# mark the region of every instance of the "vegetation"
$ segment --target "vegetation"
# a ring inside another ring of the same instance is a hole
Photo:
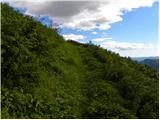
[[[57,32],[57,30],[50,29],[28,16],[18,13],[6,4],[1,4],[2,14],[1,20],[2,26],[1,35],[2,39],[1,44],[1,67],[2,75],[1,84],[2,118],[49,118],[118,118],[158,118],[159,113],[158,86],[158,76],[155,71],[149,67],[133,61],[129,58],[123,58],[112,52],[101,48],[92,44],[81,44],[71,41],[66,42]]]

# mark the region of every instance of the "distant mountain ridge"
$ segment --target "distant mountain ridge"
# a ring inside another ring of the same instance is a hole
[[[159,56],[150,56],[148,57],[133,57],[130,59],[140,62],[138,61],[142,61],[146,59],[159,59]]]
[[[145,64],[157,70],[159,70],[159,59],[146,59],[142,61],[140,61],[140,63]]]
[[[155,57],[135,57],[131,59],[138,62],[139,62],[139,63],[147,65],[154,69],[158,70],[159,72],[159,57],[157,56],[153,56]]]

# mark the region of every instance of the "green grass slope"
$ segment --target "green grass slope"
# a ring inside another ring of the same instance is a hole
[[[47,119],[54,118],[158,118],[158,107],[159,103],[158,96],[158,78],[156,71],[144,65],[141,65],[133,61],[129,58],[123,58],[116,54],[94,45],[86,44],[85,45],[70,41],[66,42],[54,29],[47,28],[40,23],[28,16],[25,16],[16,12],[6,4],[2,4],[1,29],[1,78],[1,112],[2,118],[49,118]]]

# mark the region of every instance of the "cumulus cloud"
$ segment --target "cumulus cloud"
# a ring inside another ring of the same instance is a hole
[[[81,40],[85,38],[86,37],[82,35],[70,34],[66,34],[68,35],[63,35],[63,37],[67,40],[73,40],[77,41]]]
[[[148,49],[153,48],[153,45],[151,43],[147,44],[139,43],[134,43],[124,42],[110,41],[106,41],[99,44],[103,47],[114,51],[115,50],[133,50]]]
[[[123,20],[122,15],[123,17],[124,12],[129,11],[131,11],[136,8],[143,7],[151,7],[152,5],[156,0],[100,0],[98,1],[92,0],[83,1],[85,0],[77,1],[70,1],[44,0],[10,0],[10,4],[11,3],[18,7],[25,7],[28,9],[27,14],[38,15],[46,15],[50,16],[54,20],[61,22],[64,27],[75,29],[88,30],[94,29],[96,28],[102,30],[106,30],[110,28],[112,23],[118,22]]]

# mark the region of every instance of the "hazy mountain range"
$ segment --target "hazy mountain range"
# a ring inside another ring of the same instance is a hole
[[[132,59],[139,62],[139,63],[148,65],[149,66],[157,70],[159,70],[159,57],[157,56],[153,57],[133,57]]]

